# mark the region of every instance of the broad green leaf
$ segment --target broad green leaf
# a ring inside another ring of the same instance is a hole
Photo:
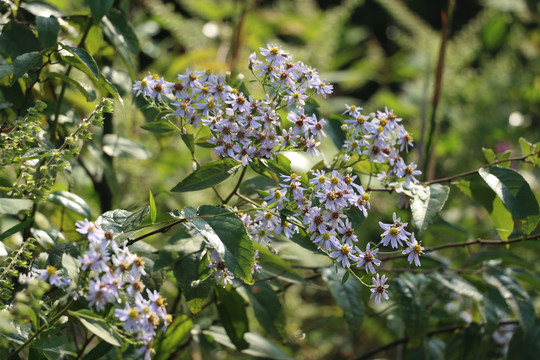
[[[280,154],[280,155],[275,156],[275,159],[264,160],[263,163],[266,163],[267,166],[279,176],[279,174],[289,175],[292,173],[291,168],[291,161],[285,156]]]
[[[71,210],[91,220],[91,214],[90,209],[86,201],[77,195],[66,191],[55,191],[48,196],[48,200],[67,209]]]
[[[110,352],[113,347],[112,345],[106,342],[99,342],[89,353],[84,355],[84,360],[99,360],[104,359],[106,355]]]
[[[310,237],[303,229],[299,229],[298,233],[293,234],[292,241],[306,249],[315,252],[319,252],[318,248],[317,247],[310,238]]]
[[[46,336],[38,337],[40,338],[31,344],[32,348],[43,350],[48,349],[56,349],[60,347],[68,342],[68,340],[66,336],[57,336],[52,334],[48,334],[48,336]]]
[[[322,268],[322,278],[327,284],[330,292],[343,311],[344,316],[353,334],[358,331],[363,320],[364,314],[364,304],[362,300],[362,285],[356,278],[349,278],[342,284],[342,280],[348,271],[339,266],[336,270],[333,266]]]
[[[79,271],[81,264],[79,260],[77,260],[68,253],[63,253],[62,258],[62,267],[66,272],[67,276],[74,282],[76,282],[79,276]]]
[[[434,184],[430,186],[425,186],[413,184],[408,185],[402,183],[402,192],[408,196],[413,198],[411,201],[411,210],[413,218],[413,223],[420,232],[426,231],[433,222],[438,214],[442,209],[448,197],[450,190],[448,186],[438,184]]]
[[[409,339],[409,345],[413,348],[417,348],[423,344],[428,325],[429,318],[424,305],[418,295],[418,291],[412,283],[407,279],[403,277],[393,279],[391,288],[396,300],[400,307],[400,311],[403,323],[405,324],[405,332]]]
[[[476,323],[473,322],[468,326],[454,334],[447,344],[445,351],[445,359],[450,360],[476,360],[482,358],[482,354],[485,350],[483,343],[483,335],[480,326]]]
[[[23,54],[42,50],[39,42],[32,30],[27,26],[12,20],[3,26],[0,36],[0,52],[6,54],[13,59]]]
[[[501,284],[501,291],[503,296],[507,298],[513,296],[517,300],[528,300],[530,296],[521,285],[511,274],[511,270],[504,270],[497,268],[490,268],[489,272],[484,274],[484,278],[491,283],[493,279]]]
[[[518,326],[515,330],[510,342],[506,359],[534,360],[540,352],[540,324],[536,323],[529,331],[524,331],[523,326]]]
[[[154,224],[156,220],[157,214],[156,206],[154,198],[152,193],[150,189],[149,192],[149,197],[150,215],[151,223]]]
[[[279,298],[275,292],[269,284],[264,282],[258,282],[246,289],[246,292],[250,300],[255,316],[260,324],[269,335],[281,341],[285,341],[287,337],[287,333],[285,329],[286,323],[285,314]]]
[[[528,234],[533,231],[540,220],[540,211],[538,203],[529,185],[519,173],[511,169],[494,166],[488,170],[481,168],[478,173],[490,187],[494,191],[514,217],[522,220],[524,233]]]
[[[126,16],[115,9],[111,9],[103,19],[103,27],[104,33],[115,46],[122,59],[125,63],[132,79],[135,79],[135,68],[130,54],[137,55],[139,51],[139,43],[136,35],[133,29],[127,20]]]
[[[21,211],[30,210],[33,205],[33,201],[26,199],[16,199],[0,198],[0,214],[17,215]]]
[[[356,207],[351,207],[350,209],[344,210],[344,213],[347,217],[351,223],[354,231],[357,236],[362,236],[362,234],[361,225],[365,218],[365,217],[361,210]]]
[[[163,360],[168,359],[189,339],[191,330],[193,327],[193,321],[186,315],[178,315],[170,325],[160,341],[158,343],[154,360]]]
[[[93,102],[96,98],[96,92],[92,89],[88,89],[82,84],[73,78],[60,73],[54,72],[46,73],[46,77],[50,79],[58,79],[67,84],[71,85],[81,93],[85,97],[88,102]]]
[[[526,140],[525,138],[521,137],[519,139],[520,146],[522,151],[522,155],[527,155],[532,154],[536,150],[533,144]]]
[[[458,186],[462,192],[475,200],[487,210],[501,239],[506,241],[514,229],[514,223],[512,215],[506,208],[502,202],[502,200],[495,195],[481,178],[479,175],[473,175],[470,180],[461,180]]]
[[[165,121],[157,121],[155,122],[150,122],[143,125],[140,127],[143,129],[153,133],[166,133],[173,132],[176,130],[169,122]]]
[[[120,346],[124,342],[117,333],[117,332],[113,330],[112,325],[108,324],[105,320],[99,317],[89,310],[83,310],[73,311],[68,311],[69,315],[75,317],[90,331],[103,340],[114,346]]]
[[[267,274],[281,278],[285,279],[290,282],[299,283],[305,284],[306,282],[303,277],[294,270],[289,262],[283,259],[279,256],[274,254],[264,246],[254,242],[254,249],[259,251],[259,255],[258,262],[262,267],[262,271]]]
[[[62,44],[63,49],[67,50],[70,53],[77,59],[85,65],[88,71],[82,70],[80,66],[74,66],[81,70],[88,75],[89,71],[97,81],[99,74],[99,69],[94,59],[85,49],[73,47]]]
[[[459,276],[448,274],[443,275],[439,273],[434,273],[433,278],[440,284],[444,286],[458,294],[472,298],[478,301],[483,299],[482,293],[472,285]]]
[[[13,65],[13,76],[11,82],[13,84],[21,77],[25,74],[31,69],[39,64],[41,60],[41,53],[36,51],[37,52],[32,52],[23,54],[15,58]]]
[[[195,151],[194,145],[195,146],[194,142],[194,138],[193,134],[187,133],[183,133],[182,132],[181,137],[184,143],[188,148],[193,156],[194,153]]]
[[[235,160],[227,158],[221,160],[211,161],[203,165],[189,175],[174,187],[171,191],[174,192],[185,192],[202,190],[219,184],[232,176],[237,172],[241,165]]]
[[[36,17],[36,24],[38,33],[38,37],[41,44],[44,48],[49,48],[56,47],[58,35],[60,31],[60,25],[57,19],[52,14],[48,18],[39,16]]]
[[[100,225],[104,231],[109,230],[116,233],[122,233],[124,230],[123,225],[126,220],[132,213],[126,210],[120,209],[117,209],[106,212],[97,218],[96,223]]]
[[[130,139],[113,134],[106,134],[103,138],[103,151],[108,155],[113,157],[126,158],[134,158],[142,160],[149,159],[150,155],[144,146]]]
[[[33,222],[33,218],[28,218],[28,219],[12,227],[0,234],[0,241],[20,231],[21,231]]]
[[[218,286],[215,289],[216,302],[215,302],[222,326],[224,327],[230,340],[235,346],[238,351],[246,349],[249,345],[244,338],[244,334],[249,331],[249,325],[244,301],[240,295],[233,289],[225,289]]]
[[[525,332],[528,332],[533,326],[535,322],[535,310],[533,304],[529,301],[517,300],[518,309],[517,316],[520,322],[520,324],[523,328]]]
[[[217,236],[219,242],[213,244],[209,237],[208,239],[212,244],[231,272],[240,279],[249,284],[253,284],[252,274],[252,270],[254,263],[254,256],[253,243],[248,236],[243,221],[235,214],[221,208],[208,205],[204,205],[199,208],[199,214],[202,218],[201,220],[205,222]],[[211,237],[215,242],[215,238]]]
[[[490,163],[494,161],[495,161],[496,157],[495,153],[492,149],[488,148],[482,147],[482,151],[487,162]]]
[[[173,270],[178,286],[182,291],[186,299],[186,303],[189,309],[193,314],[197,314],[204,306],[211,290],[215,282],[213,278],[209,276],[210,270],[203,261],[202,257],[204,245],[202,242],[196,243],[190,239],[181,240],[185,248],[178,248],[180,260],[174,265]]]
[[[266,177],[261,175],[257,175],[242,182],[240,186],[240,191],[243,195],[248,196],[255,194],[257,190],[265,190],[272,189],[276,187],[275,181]]]
[[[130,214],[125,220],[122,224],[122,227],[124,231],[129,231],[133,230],[139,226],[149,214],[150,212],[150,206],[146,206]]]
[[[48,249],[49,255],[47,261],[47,265],[51,265],[60,268],[62,267],[63,259],[64,254],[68,254],[74,259],[80,256],[80,252],[81,242],[67,242],[69,243],[64,243],[52,246]]]
[[[13,65],[7,63],[5,64],[0,65],[0,80],[13,73]]]
[[[104,15],[107,14],[107,13],[113,4],[115,0],[86,0],[87,5],[90,7],[93,19],[94,19],[94,23],[99,23]]]
[[[255,333],[249,332],[244,334],[244,337],[250,346],[248,348],[241,351],[244,354],[253,357],[266,359],[285,360],[291,360],[295,359],[288,355],[279,347],[264,337]],[[202,331],[202,333],[213,338],[216,342],[234,350],[235,347],[228,337],[225,330],[221,327],[217,326],[211,326],[207,329]]]

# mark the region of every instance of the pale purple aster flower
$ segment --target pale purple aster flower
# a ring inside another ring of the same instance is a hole
[[[416,170],[417,166],[416,164],[412,163],[411,163],[405,167],[402,172],[395,174],[399,177],[401,177],[405,176],[405,181],[407,185],[410,185],[410,182],[417,183],[418,181],[415,177],[415,176],[421,175],[422,172],[420,170]]]
[[[385,297],[383,298],[387,300],[389,299],[388,293],[387,295],[386,289],[390,286],[388,285],[384,285],[387,280],[386,276],[384,275],[380,278],[379,279],[379,274],[376,274],[376,277],[373,277],[372,280],[374,287],[370,289],[371,293],[370,299],[375,298],[375,305],[379,305],[381,301],[381,297]]]
[[[343,115],[347,114],[355,118],[359,116],[362,109],[361,107],[357,107],[356,105],[351,105],[345,104],[345,105],[347,109],[342,113]]]
[[[213,268],[216,269],[215,278],[217,280],[217,284],[223,284],[224,289],[228,284],[232,284],[234,277],[233,273],[228,269],[223,261],[219,256],[216,250],[213,250],[210,256],[213,263],[205,265],[209,268]]]
[[[374,274],[376,273],[374,265],[376,266],[380,266],[381,260],[374,258],[379,249],[370,250],[370,243],[368,243],[366,247],[366,251],[362,252],[358,247],[356,249],[358,253],[359,263],[358,261],[357,267],[365,266],[365,270],[368,274],[370,272]]]
[[[48,266],[44,269],[36,269],[35,272],[39,275],[38,277],[43,280],[54,286],[58,287],[62,287],[71,283],[70,279],[60,276],[56,267],[52,266]]]
[[[185,87],[189,87],[200,86],[201,84],[199,77],[204,75],[204,72],[199,71],[191,72],[189,68],[186,68],[186,74],[178,74],[177,79],[178,77],[178,80],[182,81],[182,85]]]
[[[76,231],[82,234],[87,234],[88,240],[92,242],[98,242],[104,239],[105,232],[101,228],[100,226],[95,223],[86,219],[83,221],[77,221],[75,225],[76,225]]]
[[[310,83],[310,87],[315,88],[317,94],[322,94],[323,97],[326,98],[326,94],[331,94],[333,91],[333,85],[326,83],[326,82],[319,79],[319,80],[313,87]]]
[[[352,246],[354,242],[357,242],[358,240],[357,236],[354,234],[354,230],[348,218],[346,218],[344,223],[338,224],[337,231],[342,235],[341,240],[347,244],[347,245]]]
[[[259,255],[259,250],[255,250],[254,253],[254,262],[252,270],[252,274],[259,273],[261,272],[262,267],[259,263],[258,261]]]
[[[288,60],[292,58],[287,52],[283,50],[278,46],[274,44],[267,44],[267,48],[260,48],[262,56],[266,57],[266,61],[271,63],[274,65],[278,66]]]
[[[233,110],[235,111],[242,112],[249,112],[251,109],[251,105],[247,98],[241,93],[236,94],[234,93],[230,93],[229,96],[228,100],[224,101],[228,104],[231,105]]]
[[[100,278],[96,278],[89,281],[89,291],[86,299],[89,303],[90,306],[95,306],[98,311],[101,311],[105,305],[115,300],[119,300],[118,296],[116,299],[114,293],[108,284],[102,282]]]
[[[424,253],[423,252],[424,248],[419,244],[415,238],[414,233],[412,233],[411,236],[410,241],[406,241],[408,248],[401,253],[405,255],[408,254],[408,260],[411,265],[414,260],[415,265],[417,266],[421,266],[419,256]]]
[[[333,230],[328,230],[322,233],[314,233],[311,237],[312,241],[317,245],[319,249],[322,248],[326,251],[331,251],[332,247],[336,248],[340,246],[339,242],[336,236],[334,228]]]
[[[268,202],[268,206],[274,203],[277,203],[276,208],[281,211],[284,207],[284,199],[287,203],[289,201],[280,190],[276,189],[277,190],[269,190],[270,194],[266,197],[263,199]]]
[[[334,248],[338,251],[335,251],[329,254],[330,257],[336,259],[337,262],[341,262],[341,266],[345,268],[351,267],[350,266],[350,260],[355,261],[357,261],[357,258],[353,255],[356,251],[350,246],[346,244],[342,244],[337,247]]]
[[[298,232],[298,227],[294,225],[287,221],[284,221],[283,224],[278,225],[275,229],[274,232],[277,236],[278,235],[283,232],[283,233],[288,239],[292,238],[294,234]]]
[[[320,144],[320,142],[318,142],[312,137],[306,137],[306,152],[310,154],[312,157],[321,155],[320,154],[320,152],[317,148]]]
[[[323,128],[326,123],[327,122],[323,119],[317,119],[315,114],[312,115],[312,116],[308,118],[308,128],[312,134],[316,136],[321,141],[322,137],[326,137],[326,133],[324,132]]]
[[[379,222],[380,227],[385,230],[381,235],[382,239],[381,241],[384,246],[387,246],[390,242],[393,249],[403,245],[401,241],[406,241],[411,234],[404,229],[407,223],[401,223],[401,219],[396,217],[396,213],[393,213],[393,224],[385,224],[380,221]]]
[[[114,314],[120,321],[124,322],[124,327],[123,325],[124,330],[128,331],[137,332],[139,329],[141,322],[141,315],[137,309],[133,308],[126,302],[124,309],[115,309]]]

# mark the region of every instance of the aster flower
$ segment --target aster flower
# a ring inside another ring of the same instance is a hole
[[[375,299],[376,306],[377,305],[379,305],[381,301],[381,297],[385,297],[383,298],[387,300],[389,299],[388,293],[387,295],[386,289],[390,286],[388,285],[384,285],[387,280],[386,276],[384,275],[380,278],[379,279],[379,274],[376,274],[376,277],[373,277],[372,280],[374,287],[370,289],[371,293],[370,299],[376,298]]]
[[[401,253],[405,255],[408,254],[408,258],[407,258],[410,264],[414,261],[415,265],[417,266],[421,266],[419,256],[424,253],[423,252],[424,248],[419,244],[415,238],[414,233],[412,233],[411,236],[410,241],[406,241],[408,248]]]
[[[366,247],[366,251],[362,252],[357,246],[356,248],[358,255],[359,261],[356,266],[358,267],[365,266],[366,273],[370,272],[374,274],[376,273],[374,265],[376,266],[380,266],[381,260],[374,258],[379,249],[370,250],[370,243],[368,243]]]
[[[117,318],[124,323],[123,328],[127,331],[138,332],[141,321],[141,313],[134,308],[132,308],[127,302],[124,309],[115,309],[114,313]]]
[[[58,287],[62,287],[71,283],[70,279],[60,276],[58,270],[53,266],[48,266],[44,269],[39,269],[35,270],[39,278],[45,281],[54,286]]]
[[[216,269],[215,278],[217,280],[217,284],[223,284],[224,289],[228,284],[232,284],[234,277],[233,273],[228,269],[223,261],[219,256],[216,250],[213,250],[210,256],[212,263],[205,265],[209,268],[213,268]]]
[[[76,231],[82,234],[87,234],[89,241],[93,241],[100,242],[104,237],[105,233],[101,227],[95,223],[86,219],[83,221],[77,221],[75,225],[76,225]]]
[[[411,234],[403,229],[408,223],[401,223],[400,218],[397,218],[394,212],[393,217],[394,223],[390,224],[385,224],[379,221],[379,224],[382,229],[385,230],[381,235],[382,239],[381,241],[384,246],[387,246],[390,242],[393,249],[403,245],[401,241],[406,241]]]
[[[335,235],[335,230],[331,229],[326,231],[322,233],[314,233],[311,237],[312,241],[317,245],[319,249],[322,248],[326,251],[331,251],[333,246],[335,248],[341,247],[340,246],[339,242]]]

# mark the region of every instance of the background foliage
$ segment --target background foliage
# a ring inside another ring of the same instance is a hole
[[[210,0],[72,1],[1,1],[0,126],[3,134],[18,121],[28,128],[21,141],[34,151],[17,154],[3,147],[0,175],[0,255],[12,258],[30,235],[37,240],[26,247],[33,252],[58,248],[78,239],[73,222],[117,209],[143,215],[152,192],[157,216],[122,226],[125,231],[169,219],[171,210],[191,211],[202,205],[218,204],[212,189],[193,192],[170,192],[198,166],[216,159],[212,149],[197,147],[196,153],[190,151],[189,142],[172,128],[153,128],[158,114],[130,94],[134,80],[156,73],[171,81],[188,68],[249,75],[247,56],[267,43],[279,43],[299,60],[316,67],[335,88],[334,94],[320,103],[320,112],[327,118],[343,112],[343,104],[357,104],[369,112],[387,106],[403,117],[417,144],[409,156],[423,166],[424,182],[463,173],[493,162],[539,151],[531,145],[540,141],[540,6],[534,1],[401,1],[397,0],[291,1]],[[274,244],[278,257],[260,247],[261,262],[270,281],[226,291],[205,279],[194,289],[191,281],[205,277],[205,260],[197,246],[180,227],[150,237],[134,245],[160,275],[153,287],[161,289],[175,318],[166,336],[157,341],[155,358],[224,358],[261,356],[273,358],[368,358],[376,356],[415,358],[526,358],[538,348],[540,332],[538,287],[540,283],[536,199],[522,195],[525,178],[537,200],[540,188],[538,167],[518,161],[450,180],[450,194],[443,210],[419,237],[425,247],[439,249],[422,257],[423,268],[411,269],[403,257],[385,261],[385,270],[392,276],[391,301],[379,307],[368,301],[369,292],[352,278],[342,283],[343,274],[333,270],[328,259],[286,241]],[[380,193],[362,229],[364,239],[379,239],[378,219],[389,219],[397,207],[394,195]],[[26,356],[54,357],[77,354],[72,345],[48,333]],[[84,356],[128,357],[137,355],[91,344]],[[441,83],[436,74],[445,17],[448,23]],[[90,117],[104,96],[115,98],[114,115],[97,111],[97,118]],[[292,162],[295,171],[306,171],[318,161],[296,155]],[[324,160],[330,161],[338,150],[331,140],[323,144]],[[33,172],[27,161],[53,159],[46,169]],[[94,121],[89,127],[94,136],[78,152],[77,144],[89,137],[82,124]],[[507,186],[513,198],[497,197],[492,188]],[[38,139],[31,123],[43,126],[48,132]],[[218,185],[224,194],[232,191],[235,180]],[[39,99],[48,107],[26,116]],[[25,309],[16,315],[23,319],[41,316]],[[74,330],[82,340],[87,330],[78,322]],[[399,210],[398,215],[412,223],[411,211]],[[7,337],[0,344],[8,348],[18,339]],[[520,241],[524,231],[531,234],[532,241]],[[431,130],[431,152],[425,152]],[[487,181],[492,173],[501,184]],[[16,289],[4,293],[8,302]],[[209,307],[206,295],[216,303]],[[440,100],[433,99],[439,89]]]

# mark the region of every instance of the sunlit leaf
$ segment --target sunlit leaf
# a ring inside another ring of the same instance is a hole
[[[512,169],[494,166],[488,170],[483,168],[479,170],[479,174],[502,201],[506,207],[512,214],[516,218],[521,219],[523,223],[523,230],[526,235],[532,232],[540,220],[540,211],[538,203],[529,185],[521,175]]]
[[[193,321],[186,315],[177,315],[172,324],[170,324],[161,341],[159,341],[157,346],[155,360],[167,359],[179,349],[189,338],[191,330],[193,327]]]
[[[75,194],[71,193],[67,191],[55,191],[48,196],[48,200],[65,208],[75,212],[91,220],[91,214],[90,209],[86,201],[79,196]]]
[[[126,158],[134,158],[142,160],[149,159],[150,155],[144,146],[130,139],[113,134],[106,134],[103,138],[103,151],[108,155],[113,157]]]
[[[81,48],[73,47],[62,44],[63,49],[67,50],[70,53],[88,69],[85,69],[79,65],[71,64],[88,75],[88,70],[95,79],[98,79],[99,73],[100,73],[97,64],[93,58],[85,49]],[[63,58],[66,59],[66,57]]]
[[[99,317],[95,314],[89,310],[82,309],[77,311],[68,311],[69,315],[77,318],[84,326],[86,328],[98,337],[114,346],[121,346],[123,340],[119,336],[105,320]]]
[[[34,203],[30,200],[26,199],[16,199],[0,198],[0,214],[17,215],[20,211],[29,210],[31,209]]]
[[[219,184],[232,176],[237,172],[241,165],[236,161],[232,159],[224,159],[222,160],[211,161],[203,165],[189,175],[174,187],[171,191],[174,192],[185,192],[202,190]]]
[[[401,192],[412,198],[411,203],[411,209],[413,217],[413,223],[420,232],[425,231],[433,222],[438,214],[442,209],[448,197],[450,191],[449,187],[445,185],[435,184],[429,186],[425,186],[413,184],[409,186],[402,184]]]

